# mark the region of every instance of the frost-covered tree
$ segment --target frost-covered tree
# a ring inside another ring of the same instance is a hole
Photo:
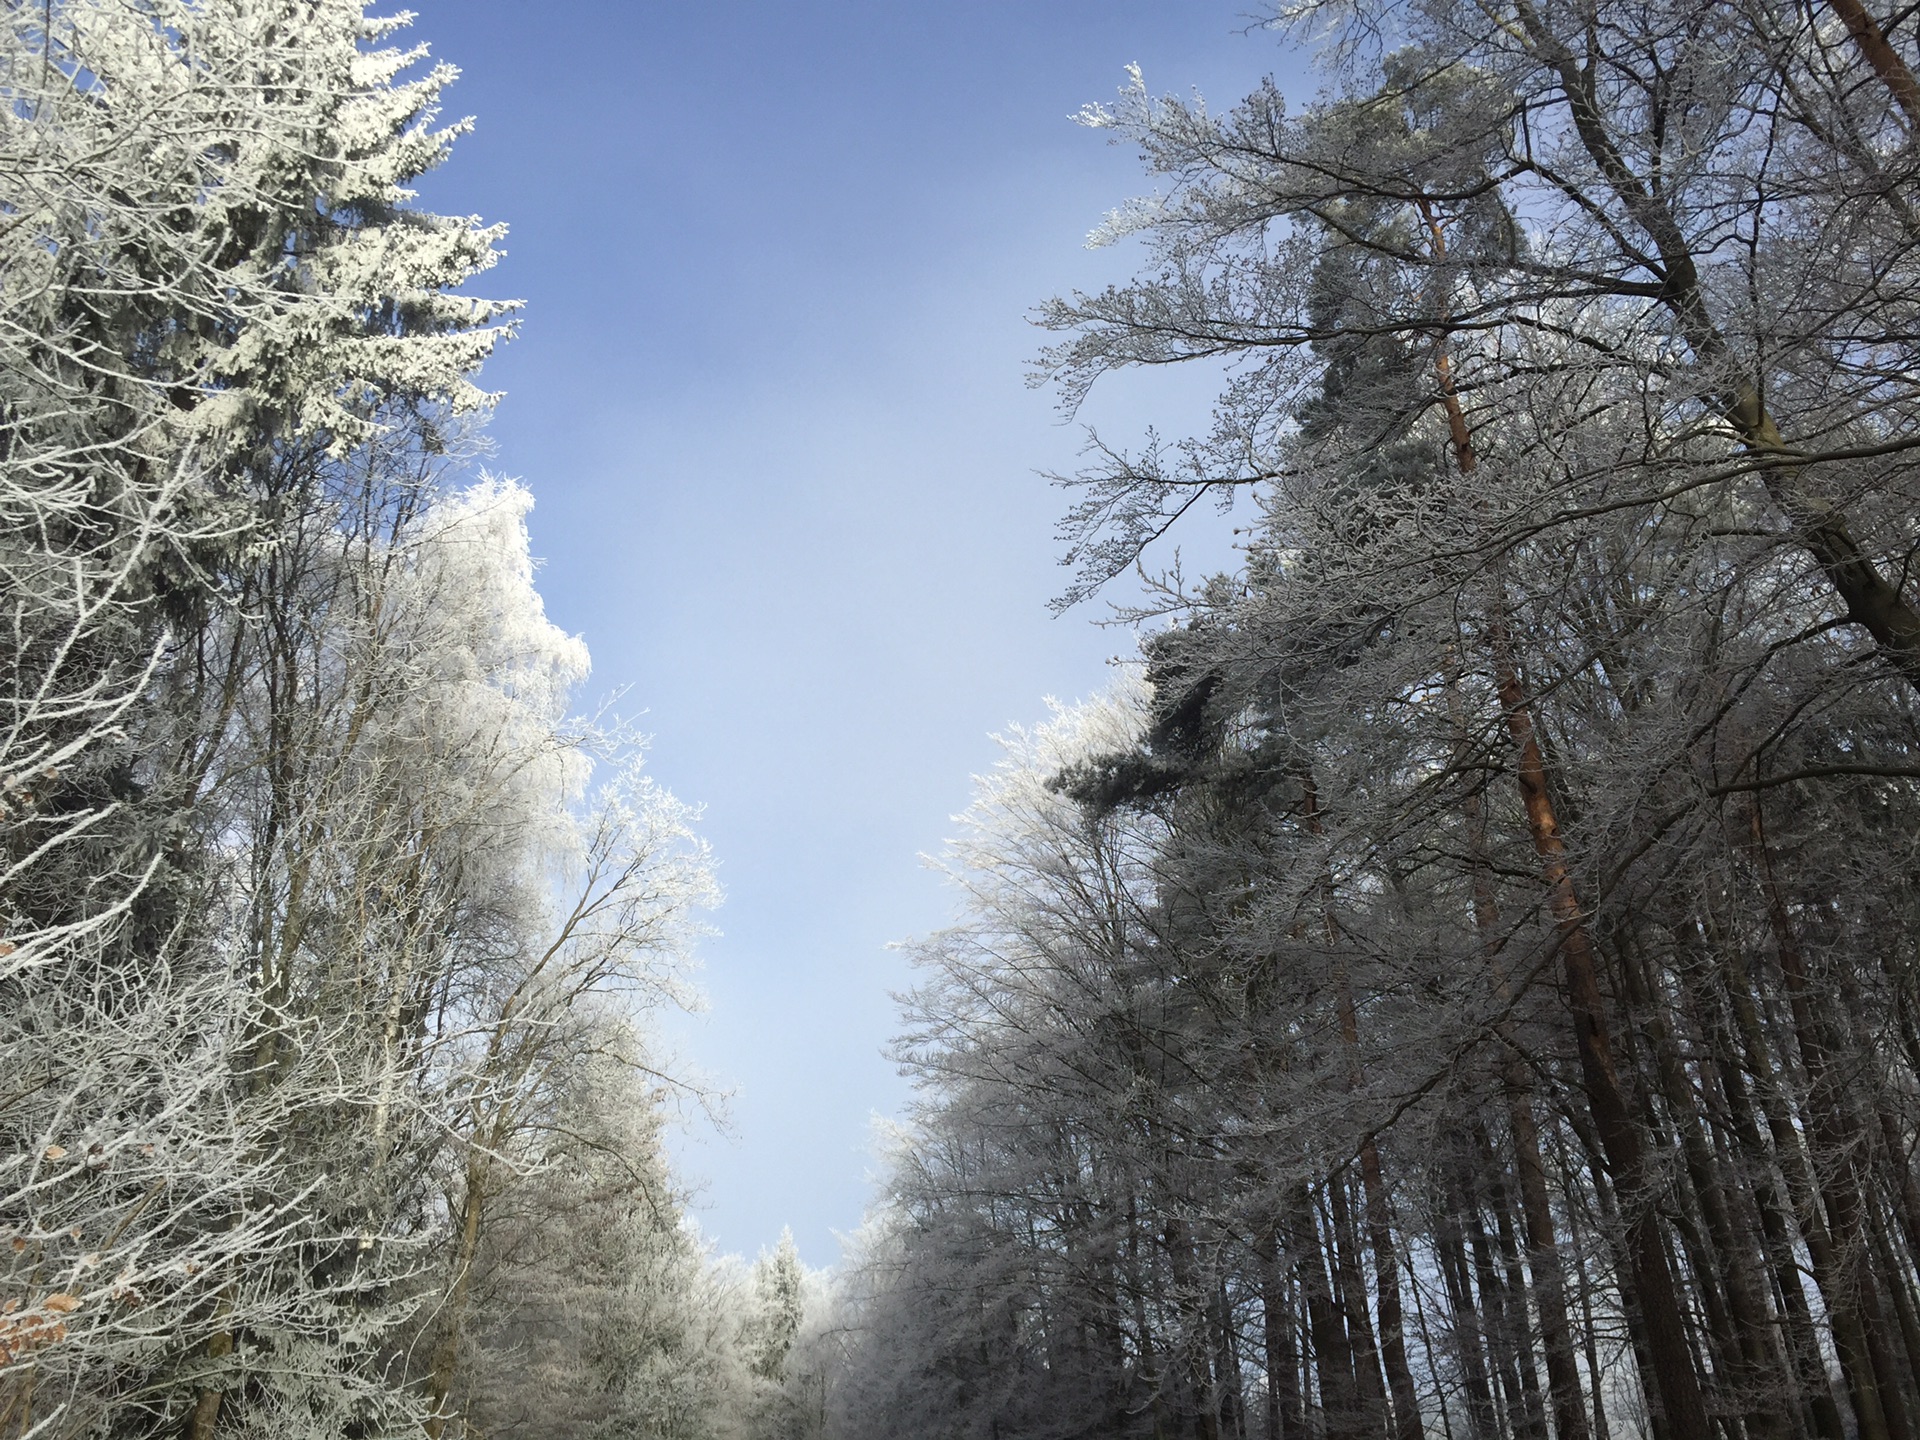
[[[577,1437],[649,1436],[689,1440],[738,1434],[750,1376],[734,1334],[744,1297],[739,1272],[714,1263],[690,1225],[660,1149],[660,1098],[632,1038],[602,1028],[599,1051],[587,1057],[542,1127],[537,1150],[523,1149],[520,1174],[496,1173],[468,1288],[470,1332],[447,1407],[475,1434]]]
[[[11,628],[0,714],[0,1417],[9,1434],[383,1435],[444,1423],[464,1291],[486,1233],[479,1198],[491,1183],[551,1165],[554,1118],[606,1089],[594,1066],[641,1050],[606,1038],[682,997],[679,964],[711,886],[688,812],[644,778],[632,736],[570,719],[587,654],[543,616],[527,551],[525,491],[493,481],[458,490],[488,398],[473,382],[512,308],[456,292],[492,263],[499,229],[418,209],[408,185],[442,159],[461,128],[434,121],[450,72],[351,0],[56,0],[6,9],[0,31],[0,600]],[[656,1102],[638,1094],[634,1122],[648,1135]]]
[[[369,47],[392,28],[364,20],[357,5],[107,3],[10,7],[0,37],[0,349],[0,535],[0,585],[11,629],[0,755],[6,792],[0,1086],[10,1097],[1,1185],[9,1234],[9,1343],[0,1405],[20,1431],[117,1414],[167,1414],[180,1392],[155,1379],[154,1360],[215,1334],[243,1302],[262,1326],[284,1320],[284,1297],[243,1296],[231,1285],[238,1270],[285,1245],[287,1216],[259,1195],[284,1119],[276,1099],[248,1105],[233,1089],[257,997],[207,917],[221,908],[195,808],[244,680],[217,644],[254,616],[289,518],[272,480],[382,437],[381,406],[471,408],[480,400],[466,376],[496,339],[499,307],[439,293],[490,263],[492,231],[406,211],[405,182],[435,162],[452,136],[427,124],[446,71],[406,81],[407,52]]]
[[[1042,310],[1064,338],[1045,363],[1072,405],[1110,369],[1201,360],[1229,367],[1211,432],[1132,453],[1096,439],[1067,530],[1084,595],[1208,496],[1252,497],[1244,570],[1156,600],[1176,622],[1147,639],[1141,721],[1109,749],[1034,761],[1021,823],[985,827],[961,851],[968,903],[957,930],[918,947],[933,976],[909,1009],[908,1057],[925,1088],[858,1291],[859,1337],[841,1384],[857,1431],[908,1405],[926,1433],[1187,1435],[1911,1437],[1920,1423],[1920,1254],[1912,1012],[1916,755],[1910,366],[1911,20],[1848,7],[1453,5],[1289,6],[1325,45],[1329,91],[1294,108],[1270,85],[1222,113],[1130,87],[1086,118],[1139,146],[1163,191],[1116,212],[1103,236],[1145,242],[1138,280]],[[1095,884],[1106,836],[1133,858],[1125,885]]]
[[[753,1268],[754,1311],[745,1335],[753,1372],[768,1380],[780,1378],[805,1317],[805,1273],[789,1230],[784,1230],[775,1249],[759,1257]]]

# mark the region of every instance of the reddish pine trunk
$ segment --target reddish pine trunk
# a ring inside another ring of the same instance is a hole
[[[1920,126],[1920,89],[1911,70],[1891,45],[1881,27],[1858,0],[1829,0],[1830,7],[1842,21],[1859,52],[1883,83],[1905,115],[1910,126]]]
[[[1550,911],[1558,929],[1564,980],[1588,1105],[1611,1173],[1624,1225],[1627,1267],[1645,1331],[1655,1399],[1677,1437],[1707,1436],[1709,1422],[1655,1209],[1657,1192],[1641,1135],[1633,1121],[1615,1063],[1595,953],[1571,873],[1528,704],[1512,661],[1503,623],[1497,621],[1492,628],[1497,687],[1511,737],[1519,754],[1518,783],[1531,837],[1542,864]]]
[[[1500,954],[1499,913],[1491,879],[1484,813],[1478,792],[1470,789],[1464,798],[1475,923],[1493,976],[1504,1051],[1501,1073],[1520,1196],[1533,1292],[1538,1310],[1558,1440],[1588,1440],[1588,1429],[1566,1306],[1564,1261],[1560,1255],[1533,1106],[1531,1078],[1520,1056],[1509,1015],[1514,996]],[[1450,680],[1446,694],[1456,729],[1465,731],[1457,691]],[[1462,419],[1457,439],[1465,439]],[[1470,446],[1463,452],[1470,464]]]
[[[1642,1140],[1633,1122],[1615,1064],[1594,950],[1567,858],[1528,699],[1518,675],[1502,611],[1504,597],[1496,596],[1488,634],[1496,688],[1510,737],[1520,758],[1516,778],[1529,832],[1542,867],[1551,914],[1558,930],[1566,996],[1571,1014],[1586,1096],[1617,1192],[1626,1225],[1627,1269],[1646,1331],[1656,1406],[1681,1437],[1706,1436],[1709,1422],[1654,1207],[1656,1197]],[[1443,348],[1435,363],[1459,472],[1469,476],[1478,465],[1470,434]],[[1438,244],[1439,230],[1428,216]]]

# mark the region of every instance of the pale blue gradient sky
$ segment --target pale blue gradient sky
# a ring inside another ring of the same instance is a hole
[[[564,0],[414,0],[416,37],[464,71],[448,105],[479,124],[423,193],[431,206],[509,222],[508,258],[486,289],[528,301],[523,333],[483,377],[509,395],[494,424],[498,469],[523,478],[539,499],[531,526],[550,615],[591,644],[597,689],[622,685],[655,739],[652,770],[682,798],[701,803],[728,896],[704,959],[710,1013],[673,1031],[685,1056],[734,1093],[730,1138],[695,1124],[673,1142],[707,1234],[749,1256],[790,1225],[809,1264],[829,1264],[871,1195],[871,1117],[897,1113],[907,1091],[883,1052],[908,973],[888,942],[943,924],[952,898],[922,866],[995,753],[989,733],[1103,686],[1127,635],[1094,626],[1097,608],[1051,619],[1045,603],[1063,584],[1052,527],[1065,501],[1034,472],[1070,467],[1081,438],[1023,378],[1041,339],[1024,317],[1046,294],[1121,278],[1136,256],[1082,248],[1104,210],[1146,187],[1134,155],[1069,122],[1082,102],[1110,98],[1135,60],[1155,91],[1199,89],[1216,107],[1239,99],[1270,72],[1304,99],[1301,60],[1271,34],[1246,32],[1248,0],[1038,0],[965,4]],[[1204,417],[1212,377],[1161,374],[1107,387],[1083,417],[1126,439],[1155,422],[1174,434]],[[1225,522],[1200,527],[1186,545],[1215,564],[1226,553]]]

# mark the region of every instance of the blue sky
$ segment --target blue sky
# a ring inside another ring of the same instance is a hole
[[[1247,3],[1039,3],[615,3],[611,0],[414,0],[416,37],[463,70],[448,107],[478,124],[423,192],[431,207],[509,222],[508,258],[486,289],[528,301],[523,332],[483,377],[508,396],[493,425],[498,470],[522,478],[539,498],[531,529],[550,615],[590,643],[598,690],[630,685],[623,709],[644,713],[656,776],[704,812],[728,898],[704,957],[710,1012],[671,1031],[684,1058],[733,1094],[728,1135],[694,1123],[673,1142],[705,1230],[722,1248],[752,1255],[789,1224],[808,1263],[829,1264],[872,1193],[871,1118],[897,1113],[907,1091],[883,1052],[908,971],[887,942],[939,927],[952,899],[922,865],[996,753],[989,734],[1101,687],[1130,640],[1089,609],[1052,619],[1045,603],[1063,584],[1052,527],[1065,501],[1034,472],[1070,468],[1082,438],[1023,377],[1042,339],[1024,317],[1047,294],[1121,278],[1136,257],[1082,246],[1105,209],[1148,187],[1132,154],[1069,121],[1082,102],[1110,98],[1136,60],[1155,91],[1199,89],[1215,106],[1233,102],[1271,72],[1304,99],[1301,60],[1272,34],[1247,31]],[[1153,423],[1175,435],[1203,418],[1213,376],[1160,374],[1106,386],[1081,417],[1124,439]],[[1186,553],[1217,564],[1228,546],[1224,521],[1194,530]]]

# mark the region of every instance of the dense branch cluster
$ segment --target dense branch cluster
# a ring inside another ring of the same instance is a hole
[[[922,1089],[846,1297],[859,1340],[835,1373],[846,1435],[1461,1438],[1911,1440],[1920,1425],[1920,508],[1915,337],[1920,141],[1911,11],[1886,20],[1850,3],[1303,1],[1276,20],[1324,44],[1331,88],[1296,110],[1270,85],[1221,115],[1132,86],[1083,118],[1138,146],[1162,190],[1115,212],[1096,239],[1141,242],[1150,258],[1135,283],[1048,304],[1048,371],[1071,404],[1114,368],[1202,361],[1225,373],[1211,432],[1135,453],[1096,438],[1065,532],[1085,595],[1203,499],[1252,497],[1244,571],[1165,598],[1173,622],[1144,642],[1139,683],[1010,740],[948,862],[967,902],[956,927],[924,943],[901,1056]]]

